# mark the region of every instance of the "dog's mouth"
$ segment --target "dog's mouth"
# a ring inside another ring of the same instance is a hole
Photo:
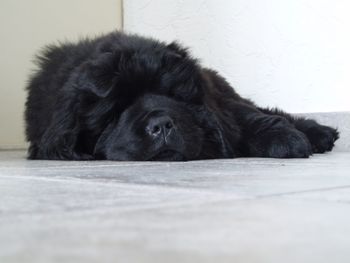
[[[149,159],[149,161],[185,161],[186,159],[184,155],[174,150],[164,150],[159,152]]]

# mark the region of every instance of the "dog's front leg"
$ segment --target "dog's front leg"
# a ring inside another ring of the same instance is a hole
[[[261,112],[257,109],[249,105],[237,104],[232,106],[236,118],[242,129],[242,137],[240,147],[243,156],[260,157],[287,158],[308,158],[312,153],[311,145],[305,134],[298,130],[284,117],[265,114]]]

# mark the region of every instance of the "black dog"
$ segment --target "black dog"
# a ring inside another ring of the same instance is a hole
[[[320,125],[314,121],[295,117],[276,109],[271,110],[259,108],[252,102],[239,96],[223,77],[214,71],[203,67],[188,54],[187,50],[176,43],[168,44],[145,38],[116,32],[93,40],[83,40],[76,44],[69,43],[56,46],[48,46],[38,58],[39,70],[31,79],[27,89],[29,93],[26,105],[26,135],[30,144],[29,159],[58,159],[75,160],[98,159],[123,160],[168,160],[177,161],[216,158],[229,158],[245,156],[287,158],[307,157],[314,153],[322,153],[331,150],[339,134],[335,129]]]

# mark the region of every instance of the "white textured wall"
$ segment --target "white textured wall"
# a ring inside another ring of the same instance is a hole
[[[203,64],[218,69],[240,93],[251,98],[261,105],[278,106],[293,112],[350,111],[350,0],[344,0],[219,0],[126,0],[124,4],[124,26],[125,30],[155,37],[164,40],[177,39],[191,48],[194,54],[202,60]]]

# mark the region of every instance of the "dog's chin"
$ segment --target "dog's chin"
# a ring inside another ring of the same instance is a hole
[[[155,155],[148,159],[150,161],[186,161],[186,157],[182,154],[179,152],[172,150],[164,150],[155,154]]]

